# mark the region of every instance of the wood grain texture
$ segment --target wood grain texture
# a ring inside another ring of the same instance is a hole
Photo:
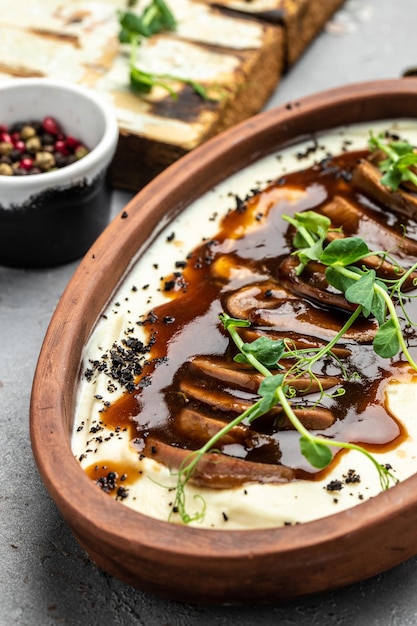
[[[260,111],[278,84],[283,74],[296,60],[344,0],[253,0],[249,2],[234,0],[171,0],[169,4],[177,21],[177,31],[163,33],[142,41],[137,54],[137,66],[146,71],[177,76],[198,81],[209,89],[215,100],[205,101],[188,86],[178,81],[171,85],[178,96],[175,100],[162,88],[154,88],[150,94],[142,97],[132,94],[128,86],[128,49],[118,43],[118,27],[117,10],[126,8],[126,3],[119,0],[100,0],[93,3],[77,0],[64,4],[59,0],[16,0],[12,4],[7,0],[0,0],[0,79],[18,76],[49,76],[83,84],[98,91],[115,106],[120,130],[120,141],[110,174],[112,184],[118,188],[137,191],[163,169],[213,136]],[[134,10],[140,14],[150,0],[140,0]]]
[[[284,51],[285,69],[289,68],[298,59],[335,11],[344,4],[344,0],[323,0],[319,2],[311,0],[218,0],[214,3],[209,0],[204,0],[209,4],[221,7],[232,13],[244,15],[270,23],[282,26],[284,37]]]

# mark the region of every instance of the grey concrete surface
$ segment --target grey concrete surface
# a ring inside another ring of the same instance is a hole
[[[0,267],[0,509],[0,626],[48,626],[58,624],[70,626],[224,626],[228,625],[333,626],[339,625],[394,626],[410,626],[417,623],[417,557],[386,573],[344,589],[284,605],[210,608],[169,602],[134,589],[100,571],[77,544],[40,480],[31,452],[28,421],[31,384],[38,354],[51,315],[76,266],[73,262],[63,267],[41,271],[17,270]],[[416,29],[417,25],[417,0],[349,0],[282,82],[270,102],[269,107],[324,89],[358,81],[399,77],[407,66],[417,65]],[[116,191],[113,198],[112,214],[116,215],[130,196]]]

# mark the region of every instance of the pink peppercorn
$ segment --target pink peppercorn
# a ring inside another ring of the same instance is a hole
[[[68,135],[66,139],[66,147],[73,150],[78,146],[80,142],[75,137]]]
[[[26,145],[24,141],[22,140],[18,140],[14,142],[14,148],[21,152],[24,152],[26,149]]]
[[[34,164],[33,159],[32,159],[28,157],[24,157],[19,163],[19,167],[25,170],[30,170],[33,166]]]
[[[63,140],[57,140],[54,145],[54,149],[55,151],[65,155],[68,155],[69,153],[66,144],[67,143]]]
[[[42,126],[45,132],[49,133],[53,135],[58,135],[61,131],[60,127],[57,121],[52,117],[47,116],[49,117],[45,117],[42,123]]]
[[[0,132],[0,142],[8,143],[12,143],[12,140],[10,135],[7,131],[4,131]]]

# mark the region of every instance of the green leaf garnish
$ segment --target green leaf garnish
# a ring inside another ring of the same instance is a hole
[[[319,238],[325,238],[331,225],[331,220],[326,216],[313,211],[306,211],[304,212],[296,213],[294,217],[286,215],[282,217],[297,229],[296,237],[302,237],[302,229],[304,229],[311,235],[315,235]],[[310,240],[308,236],[303,242],[301,239],[301,246],[297,242],[297,247],[301,247],[309,245]]]
[[[259,395],[265,397],[273,393],[275,393],[279,386],[283,385],[285,377],[282,373],[277,375],[272,375],[264,379],[261,383],[258,390]]]
[[[371,308],[371,312],[377,321],[380,327],[383,324],[386,317],[387,311],[386,303],[384,298],[380,292],[373,291],[373,295]],[[377,280],[375,284],[381,285],[381,283]],[[382,290],[386,291],[384,284]]]
[[[371,150],[380,149],[389,157],[379,163],[379,168],[384,174],[381,179],[381,183],[389,188],[393,191],[396,191],[402,182],[409,181],[417,186],[417,174],[411,168],[417,164],[417,153],[412,145],[406,141],[387,141],[382,133],[375,137],[371,132],[369,144]]]
[[[139,35],[145,37],[149,37],[152,33],[148,24],[145,23],[143,18],[133,12],[127,11],[125,12],[119,11],[118,14],[121,30],[119,34],[119,40],[123,43],[130,43],[132,37]]]
[[[319,259],[321,263],[331,267],[341,266],[345,267],[354,263],[366,257],[369,253],[369,249],[366,243],[361,238],[355,237],[350,237],[348,238],[336,239],[330,242],[323,252]]]
[[[347,288],[344,295],[348,302],[362,305],[363,313],[365,317],[368,317],[372,309],[374,298],[374,293],[373,288],[376,277],[375,270],[369,270],[361,275],[358,281],[356,281]]]
[[[258,361],[267,367],[277,367],[279,362],[285,351],[285,344],[283,340],[277,341],[262,335],[261,337],[250,343],[246,343],[242,345],[243,356],[249,353],[255,356]]]
[[[300,438],[300,449],[303,455],[314,468],[323,469],[332,461],[333,456],[330,448],[322,443],[302,435]]]
[[[136,66],[137,50],[143,37],[147,38],[158,33],[175,30],[177,25],[174,15],[164,0],[152,0],[140,15],[131,11],[118,11],[118,15],[120,27],[119,38],[120,43],[130,45],[129,68],[129,83],[132,91],[139,94],[149,94],[154,87],[161,87],[167,91],[173,99],[179,97],[170,83],[180,82],[191,87],[195,93],[205,100],[210,100],[211,98],[204,86],[192,79],[170,74],[159,74],[144,71]]]
[[[192,452],[177,474],[177,481],[172,511],[178,513],[184,523],[201,520],[204,516],[204,500],[201,509],[190,516],[186,502],[185,487],[203,456],[212,449],[222,437],[242,422],[251,423],[278,405],[280,405],[295,428],[300,434],[299,444],[301,452],[312,466],[318,469],[324,469],[333,459],[331,448],[356,450],[367,456],[378,472],[382,489],[388,489],[391,483],[397,483],[396,479],[387,468],[379,464],[367,450],[355,444],[337,441],[313,435],[303,426],[291,407],[289,400],[293,395],[286,382],[287,373],[274,374],[256,356],[265,356],[264,347],[267,347],[268,360],[270,354],[276,355],[280,354],[282,358],[291,356],[296,359],[298,364],[291,370],[291,375],[300,375],[306,372],[313,376],[311,369],[314,363],[323,358],[332,356],[332,348],[341,338],[358,315],[361,308],[359,305],[357,310],[332,341],[311,356],[306,356],[305,351],[287,349],[285,341],[270,339],[267,343],[256,340],[252,344],[259,343],[256,348],[250,349],[248,344],[242,341],[237,329],[250,326],[249,320],[234,319],[224,312],[219,315],[224,328],[228,331],[234,343],[247,361],[264,376],[258,390],[259,399],[240,415],[227,424],[198,450]],[[344,389],[334,395],[343,395]],[[276,347],[268,344],[277,343]]]
[[[357,281],[356,277],[342,273],[337,269],[330,266],[326,268],[325,275],[327,282],[332,286],[344,293],[351,286]],[[349,268],[350,272],[357,273],[359,277],[362,271],[354,266]]]
[[[375,336],[373,343],[374,351],[380,356],[384,358],[390,358],[395,356],[400,351],[400,341],[399,341],[395,322],[392,318],[389,319],[380,326]]]
[[[335,233],[341,229],[330,229],[331,223],[330,218],[313,211],[304,211],[306,212],[297,213],[293,216],[285,215],[281,216],[296,228],[296,233],[294,239],[294,247],[298,250],[294,253],[299,257],[300,265],[296,268],[296,272],[299,276],[310,260],[318,261],[322,258],[323,252],[323,246],[330,230]]]
[[[327,281],[342,292],[348,301],[359,304],[361,313],[366,317],[372,313],[380,326],[374,347],[375,351],[381,356],[395,356],[401,350],[412,367],[417,370],[417,366],[408,349],[401,327],[395,305],[390,295],[396,293],[402,307],[401,287],[407,276],[417,269],[417,263],[405,272],[399,267],[400,278],[390,285],[390,294],[382,279],[377,280],[374,270],[364,269],[351,264],[356,264],[370,256],[380,256],[382,262],[387,254],[370,251],[368,246],[362,238],[356,237],[333,239],[326,247],[323,240],[323,251],[317,261],[327,266],[325,274]],[[295,218],[283,217],[302,232],[302,242],[311,241],[313,246],[317,241],[317,226],[310,214],[309,218],[314,224],[312,233],[307,229],[304,222],[300,221],[299,213]],[[305,268],[305,248],[297,249],[297,236],[295,236],[293,243],[296,250],[292,253],[300,257],[299,274]],[[390,324],[385,326],[387,320],[391,320]],[[401,145],[400,150],[406,149]],[[386,330],[380,330],[383,326]]]
[[[251,326],[251,324],[249,320],[242,319],[236,318],[231,317],[224,313],[220,313],[219,317],[225,329],[229,331],[229,327],[243,328],[245,327],[247,328]]]

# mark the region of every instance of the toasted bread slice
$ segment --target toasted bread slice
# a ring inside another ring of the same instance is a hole
[[[176,94],[174,99],[163,87],[155,87],[149,94],[140,96],[131,92],[129,86],[128,47],[118,44],[119,25],[117,11],[126,7],[120,0],[73,0],[70,4],[58,0],[24,0],[0,0],[0,78],[35,76],[54,77],[86,85],[98,91],[115,106],[120,130],[120,140],[111,171],[111,181],[115,187],[136,191],[171,163],[221,131],[258,112],[264,105],[279,82],[286,67],[293,62],[343,0],[253,0],[249,3],[236,0],[221,0],[215,3],[204,0],[167,0],[177,20],[176,32],[165,32],[143,40],[138,50],[136,64],[142,70],[197,81],[209,91],[212,100],[204,100],[189,85],[177,80],[169,83]],[[140,0],[133,10],[140,14],[151,0]]]

